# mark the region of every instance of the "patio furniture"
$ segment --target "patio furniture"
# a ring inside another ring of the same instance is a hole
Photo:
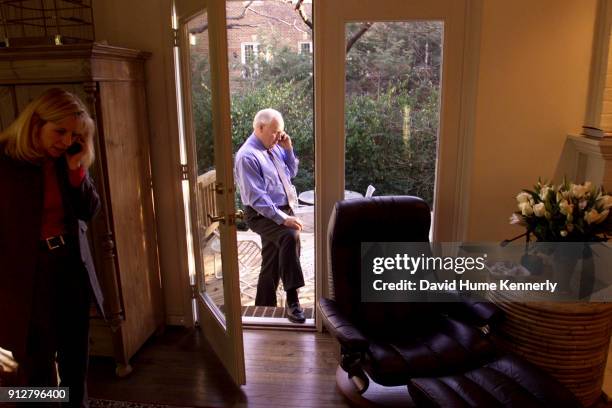
[[[257,281],[261,264],[261,248],[258,243],[252,240],[241,240],[237,242],[237,248],[239,271],[240,294],[255,300]],[[218,223],[211,225],[212,228],[209,247],[213,253],[214,258],[213,262],[213,266],[216,279],[223,279],[223,274],[222,269],[218,269],[216,265],[216,259],[217,255],[221,254],[220,243],[220,236],[217,229]]]
[[[239,267],[240,294],[255,300],[259,272],[261,264],[261,249],[258,243],[252,240],[242,240],[237,242],[237,247]]]
[[[374,192],[375,192],[376,188],[374,186],[370,185],[368,185],[365,196],[365,198],[369,198],[372,197]]]
[[[257,285],[261,266],[261,247],[259,243],[251,239],[239,239],[237,242],[237,248],[239,271],[240,292],[242,296],[254,300],[256,296]],[[217,270],[216,263],[216,257],[220,253],[220,236],[216,229],[212,231],[212,236],[209,248],[213,251],[214,261],[215,278],[219,279],[223,278],[222,269]],[[285,296],[285,292],[281,281],[277,290],[277,298],[280,299],[280,306],[284,308]]]
[[[298,195],[298,199],[300,203],[308,205],[315,205],[315,190],[308,190],[303,192]],[[344,199],[350,199],[363,198],[362,194],[358,192],[349,190],[344,190]]]
[[[329,222],[328,251],[330,270],[330,298],[320,298],[319,303],[323,324],[341,345],[341,367],[351,381],[337,381],[338,388],[348,397],[360,393],[364,403],[373,402],[366,392],[371,380],[381,386],[408,386],[415,401],[426,402],[431,406],[477,406],[481,395],[493,390],[486,406],[580,406],[571,394],[550,376],[516,357],[500,355],[489,336],[503,316],[502,311],[489,302],[470,301],[453,303],[389,302],[361,302],[361,242],[428,242],[430,223],[430,208],[421,198],[405,196],[384,196],[341,201],[336,203]],[[471,378],[477,383],[469,384],[463,377]],[[511,379],[505,378],[504,373],[511,375]]]

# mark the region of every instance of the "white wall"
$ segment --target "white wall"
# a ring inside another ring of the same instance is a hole
[[[508,225],[508,218],[515,209],[515,196],[523,188],[530,188],[539,178],[551,179],[555,173],[567,133],[578,131],[582,125],[585,113],[596,4],[596,0],[484,0],[481,39],[481,49],[470,198],[470,213],[468,239],[498,241],[523,232],[517,227]]]
[[[184,219],[182,208],[176,199],[179,195],[180,181],[177,125],[171,41],[170,0],[93,0],[96,41],[106,41],[111,45],[126,47],[151,52],[152,56],[146,64],[147,92],[151,138],[152,162],[160,257],[160,263],[165,299],[167,320],[169,324],[189,324],[190,318],[189,296],[184,251],[184,237],[180,233],[178,227]]]
[[[518,228],[508,225],[507,221],[515,206],[514,197],[521,188],[530,187],[539,177],[551,179],[558,164],[566,134],[579,130],[584,118],[595,13],[596,0],[484,0],[472,171],[469,218],[467,235],[468,239],[498,241],[521,232]],[[182,210],[174,200],[178,195],[178,153],[176,149],[176,116],[170,45],[170,0],[94,0],[96,39],[119,45],[150,51],[153,55],[147,66],[149,115],[152,133],[152,160],[155,186],[161,261],[168,323],[174,324],[189,320],[188,294],[185,283],[186,272],[182,247],[184,240],[177,231],[177,223],[181,222]]]

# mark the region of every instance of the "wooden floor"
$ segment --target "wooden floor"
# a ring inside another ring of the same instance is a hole
[[[156,403],[180,406],[215,407],[239,406],[262,407],[348,407],[347,403],[335,389],[335,372],[337,364],[337,342],[328,335],[311,332],[298,332],[275,330],[244,330],[244,340],[247,384],[240,388],[234,386],[198,330],[172,327],[163,334],[149,341],[132,360],[134,369],[129,377],[122,379],[115,378],[113,361],[108,358],[91,358],[89,384],[90,397],[94,398]]]
[[[348,402],[334,389],[338,350],[336,341],[326,334],[277,330],[244,330],[244,339],[247,385],[236,388],[198,330],[175,327],[168,327],[164,333],[150,340],[135,356],[132,360],[134,370],[130,376],[120,379],[115,376],[113,360],[109,358],[91,357],[89,376],[89,393],[91,398],[162,404],[183,407],[349,407]],[[600,400],[592,408],[610,408],[610,404]],[[387,394],[388,389],[379,392]]]

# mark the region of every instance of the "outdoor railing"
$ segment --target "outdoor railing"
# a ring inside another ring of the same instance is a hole
[[[204,235],[208,228],[212,223],[207,215],[216,215],[216,196],[214,187],[216,179],[216,170],[211,170],[197,177],[197,193],[199,209],[198,210],[198,224],[202,238],[206,239],[208,237]],[[209,230],[209,234],[213,232]]]

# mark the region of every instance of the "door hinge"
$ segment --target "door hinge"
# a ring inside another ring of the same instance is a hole
[[[181,164],[180,167],[181,176],[181,180],[189,180],[189,170],[188,165],[184,164]]]
[[[191,299],[196,299],[197,295],[197,287],[196,285],[192,285],[190,286],[191,292]]]
[[[173,46],[175,47],[179,47],[180,42],[179,41],[179,30],[174,28],[170,31],[172,32],[172,36]]]

